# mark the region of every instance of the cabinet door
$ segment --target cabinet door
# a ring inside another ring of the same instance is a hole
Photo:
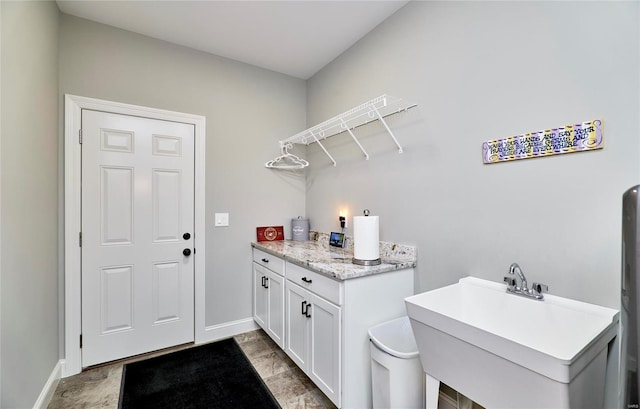
[[[267,290],[264,285],[267,274],[266,269],[254,262],[253,265],[253,316],[256,323],[264,329],[267,329]]]
[[[333,402],[336,406],[340,407],[341,369],[341,308],[317,296],[310,294],[312,303],[309,313],[311,322],[310,345],[310,366],[308,375],[316,384]]]
[[[267,315],[267,333],[277,344],[280,348],[284,348],[284,330],[285,326],[284,317],[284,298],[285,292],[284,277],[278,275],[268,270],[267,275],[268,279],[266,283],[268,296]]]
[[[290,358],[305,372],[307,372],[308,364],[308,342],[310,330],[310,320],[305,313],[305,309],[309,302],[308,292],[297,285],[287,280],[285,285],[286,291],[286,335],[285,340],[286,346],[285,351]]]

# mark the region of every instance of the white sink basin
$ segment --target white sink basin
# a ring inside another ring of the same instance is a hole
[[[617,332],[619,311],[546,294],[543,302],[507,293],[506,285],[470,277],[462,279],[456,284],[406,298],[405,302],[417,342],[423,366],[429,378],[444,382],[479,403],[487,407],[531,407],[539,408],[602,407],[607,346]]]

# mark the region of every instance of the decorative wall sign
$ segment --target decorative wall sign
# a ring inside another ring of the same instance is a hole
[[[486,164],[562,154],[599,149],[604,147],[602,124],[602,120],[593,120],[587,122],[513,136],[507,138],[488,141],[483,143],[483,162]]]
[[[257,238],[257,242],[266,241],[273,241],[284,240],[283,226],[265,226],[256,228]]]

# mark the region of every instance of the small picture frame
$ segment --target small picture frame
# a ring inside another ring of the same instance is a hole
[[[284,240],[284,233],[283,226],[265,226],[256,228],[257,238],[257,242],[266,241],[279,241]]]
[[[329,243],[331,246],[343,248],[345,243],[345,237],[344,233],[335,232],[331,232],[330,235]]]

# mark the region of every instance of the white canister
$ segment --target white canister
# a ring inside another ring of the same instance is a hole
[[[304,218],[300,217],[291,220],[292,235],[293,241],[309,241],[309,218]]]

